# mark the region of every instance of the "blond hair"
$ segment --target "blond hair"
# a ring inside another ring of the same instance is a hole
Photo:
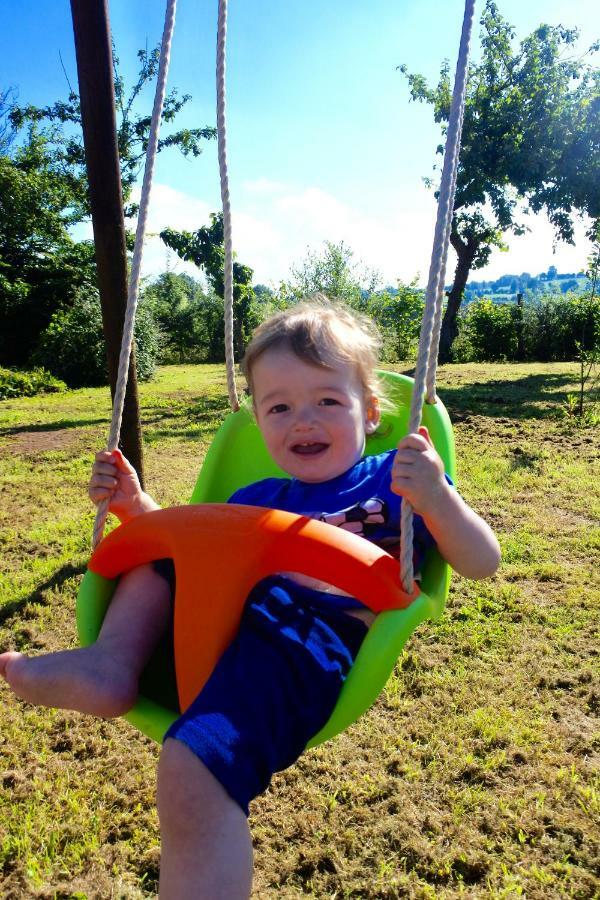
[[[355,367],[365,393],[365,398],[380,396],[382,392],[376,369],[381,342],[376,326],[368,317],[330,300],[322,294],[316,294],[294,306],[275,314],[258,327],[246,349],[241,365],[251,393],[253,392],[252,369],[257,359],[269,349],[282,347],[290,350],[303,361],[311,365],[332,369],[341,364],[351,364]]]

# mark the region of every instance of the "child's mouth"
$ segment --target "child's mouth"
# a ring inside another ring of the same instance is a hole
[[[302,442],[304,443],[299,443],[292,446],[292,452],[304,456],[315,456],[325,451],[329,445],[321,442]]]

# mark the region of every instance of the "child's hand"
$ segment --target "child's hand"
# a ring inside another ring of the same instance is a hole
[[[109,511],[123,522],[139,514],[142,510],[144,495],[136,471],[119,450],[111,451],[102,451],[97,453],[93,467],[88,489],[89,496],[93,503],[97,505],[104,499],[109,498]]]
[[[399,443],[392,469],[392,479],[391,488],[394,493],[406,498],[417,513],[425,515],[434,510],[439,499],[448,489],[448,484],[445,478],[444,463],[434,447],[426,427],[421,426],[418,433],[409,434]]]

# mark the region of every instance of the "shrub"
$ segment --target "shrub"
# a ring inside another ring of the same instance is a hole
[[[386,292],[371,294],[367,299],[364,311],[373,318],[381,333],[383,342],[382,359],[388,362],[394,362],[415,358],[417,350],[424,307],[424,293],[417,288],[415,281],[407,286],[399,281],[397,294]]]
[[[39,393],[61,392],[67,390],[67,385],[62,381],[56,378],[43,368],[39,368],[28,371],[20,371],[0,367],[0,400],[26,396],[33,396]]]
[[[103,333],[99,300],[96,294],[81,293],[72,307],[55,313],[46,329],[41,336],[34,357],[35,364],[44,366],[72,387],[103,385],[108,383],[105,345]],[[159,349],[159,332],[149,306],[141,302],[138,307],[135,330],[136,357],[138,378],[143,381],[152,377]]]
[[[581,350],[590,351],[597,349],[600,338],[600,299],[582,295],[567,294],[566,296],[544,296],[537,301],[526,305],[524,309],[523,338],[525,353],[528,358],[538,361],[562,361],[578,359]]]
[[[461,322],[461,338],[456,355],[460,361],[501,361],[516,358],[518,346],[516,307],[505,304],[494,304],[490,299],[482,298],[468,305]]]

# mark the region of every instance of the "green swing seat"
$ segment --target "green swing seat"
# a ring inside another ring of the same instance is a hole
[[[327,723],[307,746],[315,746],[343,731],[373,704],[386,682],[404,645],[416,627],[427,618],[438,619],[442,614],[450,583],[450,568],[435,549],[426,555],[421,578],[421,593],[407,608],[380,613],[370,629],[344,686],[334,712]],[[235,490],[252,482],[268,477],[285,475],[270,458],[252,413],[250,401],[246,400],[238,412],[229,414],[217,433],[207,453],[191,498],[191,503],[225,503]],[[154,741],[161,741],[166,729],[180,715],[174,687],[174,671],[163,650],[151,663],[142,681],[142,692],[135,706],[125,717]],[[407,432],[413,380],[397,373],[381,372],[392,412],[384,410],[379,431],[367,439],[366,454],[376,454],[394,447]],[[77,622],[80,640],[84,646],[93,642],[97,637],[116,583],[88,570],[83,580],[77,603]],[[424,405],[422,418],[451,478],[455,481],[455,456],[453,432],[447,411],[439,399],[435,405]]]

